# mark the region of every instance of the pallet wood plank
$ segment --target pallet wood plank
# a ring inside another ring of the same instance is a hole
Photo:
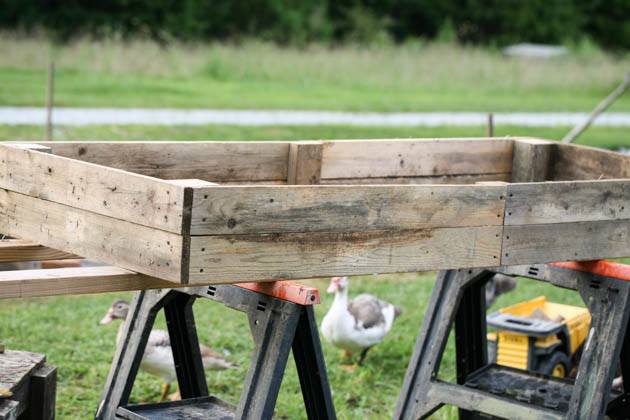
[[[172,141],[78,142],[58,142],[39,142],[52,148],[54,154],[107,166],[145,175],[165,179],[175,179],[198,178],[213,182],[287,181],[287,159],[289,147],[289,142],[262,142]]]
[[[184,238],[180,235],[146,227],[75,208],[13,192],[0,189],[0,232],[34,241],[43,245],[71,253],[79,254],[86,258],[104,262],[176,282],[186,282],[181,268],[187,264],[183,261],[184,249]]]
[[[11,262],[36,261],[55,260],[80,258],[73,254],[46,247],[32,242],[19,239],[6,239],[0,241],[0,263]]]
[[[474,184],[480,182],[495,181],[510,182],[513,174],[508,173],[490,174],[470,174],[448,175],[410,177],[391,177],[351,178],[321,179],[320,184],[324,185],[355,185],[359,184],[368,185],[385,185],[398,184],[405,185],[409,184],[422,185],[460,184]]]
[[[513,184],[509,185],[506,204],[505,225],[522,225],[535,224],[630,219],[630,181],[622,180],[603,180],[601,181],[568,181],[564,182]]]
[[[120,268],[111,266],[98,266],[96,267],[84,267],[62,268],[43,270],[21,270],[0,272],[0,299],[79,294],[101,293],[112,292],[164,288],[171,288],[175,285],[171,282],[140,274]]]
[[[539,182],[547,180],[549,174],[556,143],[551,141],[538,139],[515,139],[513,147],[512,182]]]
[[[630,220],[615,220],[549,224],[510,226],[504,226],[501,265],[516,265],[547,262],[626,257],[630,256]]]
[[[570,180],[584,180],[615,179],[630,178],[630,156],[624,154],[591,147],[568,144],[557,144],[553,168],[553,180],[559,181]]]
[[[115,169],[9,145],[0,145],[0,161],[2,165],[0,172],[0,187],[8,190],[90,211],[119,219],[178,233],[182,231],[184,207],[184,188],[161,180]]]
[[[511,172],[513,140],[504,139],[414,139],[410,140],[364,140],[324,142],[321,179],[423,176],[504,173]]]
[[[310,185],[319,184],[321,177],[322,156],[323,146],[323,142],[311,142],[305,141],[303,142],[294,142],[290,144],[289,149],[288,174],[287,179],[287,184],[294,185]]]
[[[401,231],[384,231],[345,233],[310,233],[216,236],[195,236],[191,237],[190,284],[212,280],[218,283],[310,278],[337,275],[353,275],[375,273],[408,272],[465,267],[482,267],[499,265],[502,226],[485,226],[481,227],[424,229]]]
[[[301,232],[349,232],[383,230],[422,229],[438,227],[450,227],[502,225],[505,202],[506,186],[417,186],[411,185],[379,186],[364,185],[360,186],[220,186],[194,189],[190,235],[247,234]]]

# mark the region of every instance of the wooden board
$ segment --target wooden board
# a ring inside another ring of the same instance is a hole
[[[411,231],[383,231],[348,233],[308,233],[218,236],[195,236],[191,238],[190,284],[211,279],[219,283],[286,279],[296,279],[340,275],[422,271],[466,267],[482,267],[498,265],[501,243],[502,226],[486,226],[488,227],[420,229]]]
[[[509,173],[489,174],[475,174],[453,175],[426,176],[416,177],[392,177],[370,178],[350,178],[328,179],[321,180],[319,184],[326,185],[386,185],[397,184],[406,185],[410,184],[421,185],[466,184],[474,184],[480,182],[495,181],[510,182],[513,176]]]
[[[296,185],[310,185],[319,184],[321,177],[322,156],[323,146],[323,142],[292,142],[289,147],[288,173],[287,180],[287,184]]]
[[[108,266],[88,267],[63,268],[44,270],[24,270],[0,272],[0,299],[76,294],[100,293],[173,287],[173,283],[133,272],[121,268]]]
[[[167,183],[158,179],[36,151],[22,149],[11,145],[0,144],[0,187],[9,190],[119,219],[178,233],[182,232],[184,209],[184,187]]]
[[[514,265],[549,262],[554,261],[587,260],[606,258],[626,257],[630,255],[630,220],[616,220],[533,225],[509,226],[504,227],[503,253],[501,259],[501,265]]]
[[[184,250],[184,238],[180,235],[150,228],[52,202],[0,189],[0,232],[29,239],[46,246],[106,263],[115,265],[176,282],[185,281],[185,272],[182,277],[182,267],[187,265],[183,260]]]
[[[17,239],[6,239],[0,241],[0,263],[11,262],[56,260],[78,258],[80,258],[73,254],[42,246],[29,241]]]
[[[603,180],[601,181],[575,181],[544,183],[512,184],[508,186],[505,220],[505,225],[522,225],[552,223],[559,223],[624,219],[630,219],[630,180]]]
[[[551,169],[551,165],[555,151],[555,147],[556,143],[551,141],[538,139],[517,139],[514,141],[513,152],[512,175],[512,182],[540,182],[548,179]]]
[[[321,179],[423,176],[437,176],[441,175],[511,173],[512,161],[512,140],[466,139],[414,139],[412,140],[381,140],[373,141],[365,140],[324,142]]]
[[[355,232],[359,231],[421,229],[440,227],[450,227],[502,225],[506,191],[506,186],[429,186],[398,185],[396,186],[266,186],[250,187],[220,186],[194,189],[190,233],[195,235],[244,234],[303,232]]]
[[[619,153],[589,147],[566,144],[557,144],[553,169],[553,180],[559,181],[568,180],[586,180],[630,178],[630,156]]]
[[[172,142],[58,142],[39,143],[51,147],[54,154],[164,179],[197,178],[213,182],[238,181],[286,181],[289,142],[213,142],[198,141],[186,142],[182,141]]]

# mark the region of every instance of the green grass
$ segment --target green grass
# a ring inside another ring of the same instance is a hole
[[[4,301],[0,309],[0,337],[8,347],[45,353],[49,363],[58,367],[59,380],[57,401],[58,419],[83,419],[93,416],[101,394],[114,350],[115,337],[118,325],[99,326],[98,322],[115,298],[130,298],[130,293],[86,296],[43,298]],[[353,278],[351,282],[351,295],[368,292],[402,306],[404,312],[385,341],[371,351],[364,366],[351,375],[338,368],[343,361],[338,350],[325,343],[324,351],[336,408],[341,419],[367,418],[379,419],[391,416],[415,339],[423,317],[434,283],[432,273],[368,277]],[[206,372],[211,393],[233,402],[237,401],[253,346],[244,314],[230,310],[214,302],[198,301],[194,307],[200,340],[220,351],[224,349],[231,351],[230,359],[240,364],[239,369],[217,372]],[[581,304],[578,295],[543,283],[522,279],[515,292],[498,298],[493,309],[545,294],[552,300],[573,304]],[[297,377],[292,359],[290,359],[276,409],[277,417],[291,419],[304,418]],[[154,401],[159,397],[160,380],[141,371],[132,394],[133,401]],[[332,297],[323,293],[327,283],[324,279],[309,282],[322,290],[323,303],[315,308],[319,323],[332,302]],[[449,343],[441,371],[441,377],[454,381],[453,344]],[[436,418],[453,418],[454,410],[446,410],[437,414]],[[164,321],[161,314],[156,325],[164,329]]]
[[[309,127],[293,126],[250,127],[217,125],[197,126],[147,126],[132,125],[128,126],[97,126],[75,127],[65,126],[55,127],[54,140],[231,140],[268,140],[382,138],[416,138],[485,136],[485,129],[481,127],[360,127],[338,126],[313,126]],[[606,148],[630,147],[630,138],[628,128],[592,127],[581,136],[576,143]],[[558,139],[568,132],[571,127],[544,128],[534,127],[498,126],[495,130],[496,136],[525,136]],[[0,140],[13,140],[42,141],[45,129],[41,126],[14,126],[0,125]]]
[[[591,110],[620,80],[630,64],[629,56],[614,56],[595,50],[573,52],[570,56],[549,60],[523,60],[504,58],[498,50],[418,42],[397,46],[369,47],[352,46],[326,47],[315,45],[300,49],[281,48],[269,44],[249,42],[239,45],[211,44],[175,44],[164,48],[143,40],[126,43],[118,41],[92,42],[84,40],[62,47],[51,48],[45,40],[17,38],[5,33],[0,36],[0,105],[43,105],[45,100],[46,72],[49,57],[55,57],[57,67],[55,101],[59,106],[116,107],[180,107],[310,109],[396,111],[582,111]],[[612,109],[619,111],[630,111],[630,96],[626,95]]]

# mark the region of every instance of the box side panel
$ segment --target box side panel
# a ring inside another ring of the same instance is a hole
[[[412,140],[387,140],[373,141],[365,140],[324,142],[321,180],[336,179],[369,178],[408,177],[483,174],[505,174],[511,172],[513,140],[479,139],[463,139],[423,140],[416,139]]]
[[[630,220],[624,220],[583,222],[531,225],[509,226],[504,227],[503,251],[501,261],[501,265],[514,265],[557,261],[590,260],[605,258],[630,257]]]
[[[220,186],[194,189],[193,197],[191,235],[249,234],[305,232],[366,232],[376,230],[395,230],[498,225],[502,225],[506,191],[506,186],[420,186],[412,185],[362,186]]]
[[[285,142],[41,142],[51,148],[55,154],[163,179],[179,179],[196,178],[214,182],[266,182],[270,181],[285,182],[287,178],[287,159],[289,151],[289,144]]]
[[[572,180],[583,180],[616,179],[630,178],[630,156],[610,151],[582,146],[566,144],[558,144],[554,158],[553,169],[552,168],[553,180],[557,181]]]
[[[39,244],[102,262],[118,266],[175,282],[185,282],[181,275],[184,238],[180,235],[163,231],[105,216],[45,200],[5,190],[0,190],[0,232],[13,236],[33,241]]]
[[[8,145],[0,145],[0,187],[8,190],[127,221],[177,233],[182,231],[184,207],[184,188],[156,179],[102,166],[31,150],[26,150]]]
[[[588,221],[630,219],[630,180],[602,180],[600,181],[573,181],[538,183],[514,184],[509,185],[506,206],[505,225],[548,224]]]
[[[423,229],[416,230],[343,233],[296,233],[255,235],[195,236],[191,238],[190,283],[213,281],[217,283],[310,278],[337,275],[352,275],[378,273],[408,272],[466,267],[481,267],[499,265],[502,226]]]

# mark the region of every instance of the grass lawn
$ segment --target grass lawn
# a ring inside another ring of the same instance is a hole
[[[46,86],[46,70],[50,56],[54,57],[57,67],[55,101],[58,106],[111,107],[248,108],[405,111],[589,111],[623,78],[630,63],[629,55],[614,56],[589,47],[575,48],[569,56],[548,60],[527,60],[506,58],[496,49],[465,47],[447,44],[415,42],[399,46],[392,45],[371,47],[351,46],[326,47],[315,45],[301,49],[283,48],[251,41],[238,45],[214,44],[172,44],[164,48],[150,42],[136,41],[125,43],[118,41],[92,42],[83,40],[61,47],[52,47],[42,38],[19,38],[0,32],[0,105],[44,106]],[[611,110],[630,111],[630,96],[626,95]]]
[[[112,357],[118,324],[102,327],[97,323],[115,298],[130,298],[130,293],[87,296],[61,297],[3,301],[0,311],[0,337],[9,348],[24,349],[46,353],[49,363],[58,366],[59,379],[57,403],[59,419],[84,419],[93,416],[100,397]],[[404,312],[385,341],[371,351],[364,366],[351,375],[338,367],[343,361],[338,350],[325,343],[324,350],[336,408],[341,419],[369,418],[379,419],[391,416],[416,336],[432,290],[434,274],[426,273],[372,277],[368,276],[351,278],[351,295],[368,292],[402,306]],[[195,307],[198,333],[201,341],[220,351],[225,350],[231,351],[230,359],[240,364],[239,369],[217,372],[206,372],[211,393],[233,402],[238,400],[253,344],[250,339],[245,315],[225,308],[218,303],[199,301]],[[545,294],[551,299],[572,304],[581,304],[577,294],[530,280],[522,279],[515,291],[498,299],[493,309]],[[278,401],[276,414],[278,418],[296,419],[304,417],[297,376],[291,358]],[[141,371],[132,395],[133,401],[154,401],[159,397],[160,380]],[[323,292],[323,303],[316,308],[318,323],[332,302],[332,296],[324,294],[327,280],[309,281]],[[446,356],[442,366],[441,377],[454,380],[453,344],[449,343]],[[436,414],[436,418],[454,418],[455,410],[445,409]],[[159,328],[166,328],[161,314],[158,321]]]
[[[337,126],[278,126],[250,127],[217,125],[197,126],[133,126],[96,126],[74,127],[67,126],[55,127],[54,140],[221,140],[225,141],[236,140],[276,140],[397,138],[420,138],[485,136],[484,127],[359,127]],[[630,147],[630,131],[626,128],[592,127],[580,137],[576,143],[605,148]],[[570,127],[545,128],[535,127],[497,126],[494,131],[496,136],[524,136],[559,139],[569,131]],[[0,125],[0,140],[17,140],[38,141],[44,138],[44,128],[40,126],[14,126]]]

